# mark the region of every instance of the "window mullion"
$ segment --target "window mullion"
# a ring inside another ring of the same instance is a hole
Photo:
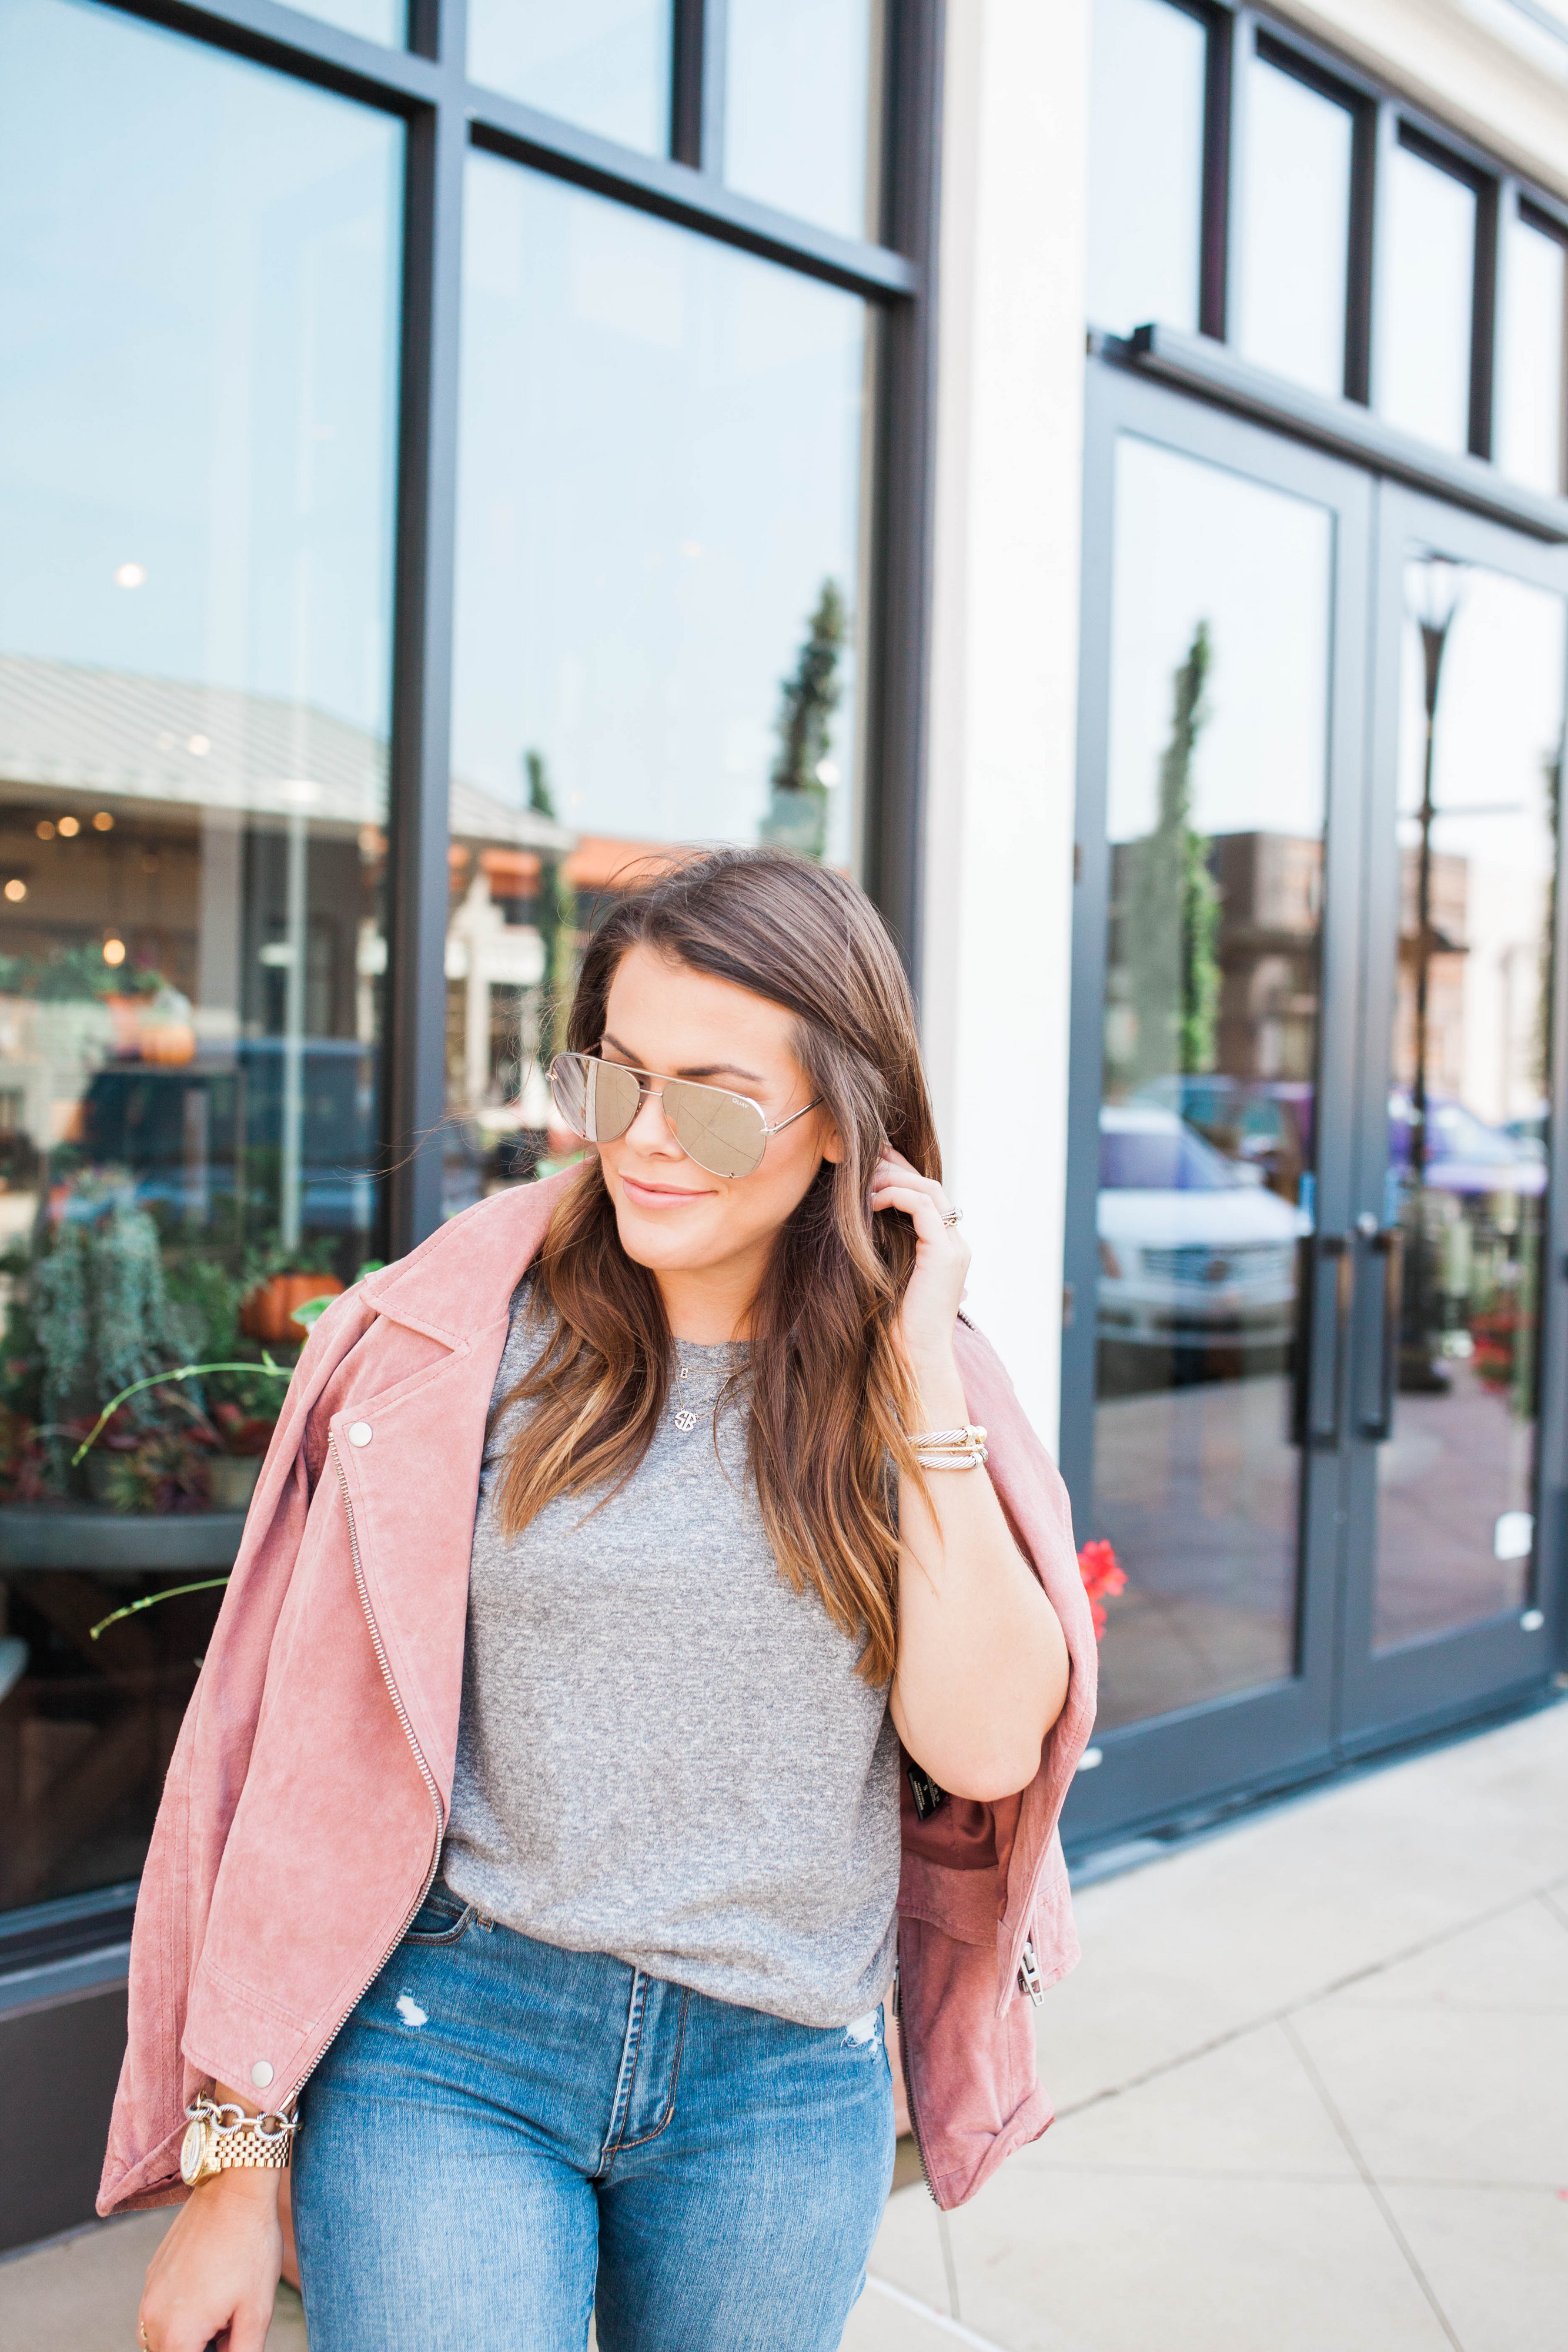
[[[671,58],[671,110],[669,152],[672,160],[695,169],[703,168],[705,157],[703,94],[706,20],[713,11],[707,0],[673,0],[674,12]]]
[[[411,123],[404,286],[393,714],[390,782],[388,1035],[383,1133],[387,1150],[389,1242],[392,1254],[405,1253],[441,1223],[445,1068],[449,782],[462,218],[468,139],[464,107],[449,100]],[[444,0],[443,40],[462,43],[465,13],[463,0]]]
[[[1381,109],[1364,101],[1356,105],[1353,150],[1347,298],[1344,395],[1362,405],[1371,403],[1372,383],[1375,231],[1377,203]]]
[[[1204,148],[1204,179],[1198,324],[1201,332],[1224,341],[1233,320],[1240,176],[1245,100],[1245,62],[1251,53],[1256,21],[1247,10],[1211,20],[1208,36]]]
[[[1494,446],[1497,334],[1500,278],[1500,243],[1503,215],[1499,180],[1490,176],[1478,184],[1471,337],[1471,394],[1469,446],[1472,455],[1490,459]]]

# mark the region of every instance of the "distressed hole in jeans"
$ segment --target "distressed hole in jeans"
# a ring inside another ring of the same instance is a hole
[[[421,2007],[409,1991],[404,1990],[399,1996],[395,2005],[398,2015],[404,2024],[412,2029],[422,2028],[428,2021],[428,2012]]]
[[[845,2029],[845,2044],[862,2046],[876,2042],[879,2037],[880,2011],[874,2010],[862,2018],[851,2022]]]

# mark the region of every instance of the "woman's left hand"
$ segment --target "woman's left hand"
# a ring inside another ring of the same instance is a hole
[[[915,1262],[904,1297],[899,1321],[900,1339],[906,1360],[916,1373],[946,1367],[952,1362],[955,1326],[970,1262],[970,1250],[956,1223],[943,1222],[953,1215],[952,1204],[939,1182],[921,1176],[906,1159],[891,1149],[883,1152],[873,1172],[869,1203],[873,1213],[900,1210],[911,1217],[916,1239]]]

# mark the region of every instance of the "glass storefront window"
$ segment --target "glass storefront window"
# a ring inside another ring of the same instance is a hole
[[[1112,873],[1100,1139],[1093,1534],[1110,1538],[1129,1580],[1103,1639],[1100,1725],[1105,1729],[1264,1684],[1292,1672],[1299,1572],[1300,1453],[1291,1437],[1291,1364],[1301,1339],[1300,1241],[1312,1229],[1333,522],[1322,509],[1129,436],[1117,448],[1108,805]]]
[[[1386,157],[1386,201],[1375,362],[1379,407],[1392,423],[1452,451],[1463,453],[1469,446],[1472,332],[1478,198],[1472,186],[1402,143]]]
[[[1198,326],[1207,31],[1199,18],[1163,0],[1094,0],[1090,116],[1090,193],[1087,305],[1092,326],[1119,335],[1151,320],[1190,331]]]
[[[878,0],[727,0],[725,43],[725,178],[737,190],[848,236],[874,238],[878,234],[883,9]]]
[[[860,299],[500,160],[472,158],[466,218],[454,715],[449,984],[449,1207],[535,1166],[548,1112],[538,1065],[580,931],[620,877],[679,844],[775,840],[853,868],[858,850],[866,431],[870,419],[868,309]]]
[[[572,0],[569,7],[555,0],[468,0],[468,63],[471,79],[628,147],[656,154],[668,152],[671,121],[673,0]]]
[[[406,0],[290,0],[290,4],[301,8],[304,13],[360,37],[389,45],[403,46],[407,36]]]
[[[1535,1453],[1551,1145],[1552,989],[1568,625],[1563,600],[1546,591],[1434,554],[1408,565],[1397,818],[1402,898],[1384,1218],[1403,1241],[1396,1406],[1379,1460],[1375,1644],[1386,1648],[1525,1604],[1534,1547]]]
[[[1497,461],[1513,478],[1552,496],[1564,488],[1564,341],[1568,329],[1568,246],[1561,235],[1553,234],[1517,212],[1504,221],[1498,371]]]
[[[1354,119],[1349,110],[1260,56],[1248,60],[1235,341],[1245,356],[1328,395],[1343,393]]]
[[[295,1360],[289,1301],[342,1286],[374,1252],[393,485],[403,131],[398,121],[79,0],[0,0],[0,1703],[1,1909],[134,1876],[217,1596],[191,1595],[90,1636],[117,1606],[226,1570],[282,1390],[259,1359]],[[78,1465],[77,1444],[120,1387],[194,1360],[257,1367],[141,1392]]]

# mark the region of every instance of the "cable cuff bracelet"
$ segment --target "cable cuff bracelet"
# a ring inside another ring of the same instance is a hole
[[[922,1468],[942,1470],[968,1470],[981,1468],[988,1458],[985,1442],[988,1431],[979,1424],[965,1424],[960,1427],[916,1433],[909,1442]]]

